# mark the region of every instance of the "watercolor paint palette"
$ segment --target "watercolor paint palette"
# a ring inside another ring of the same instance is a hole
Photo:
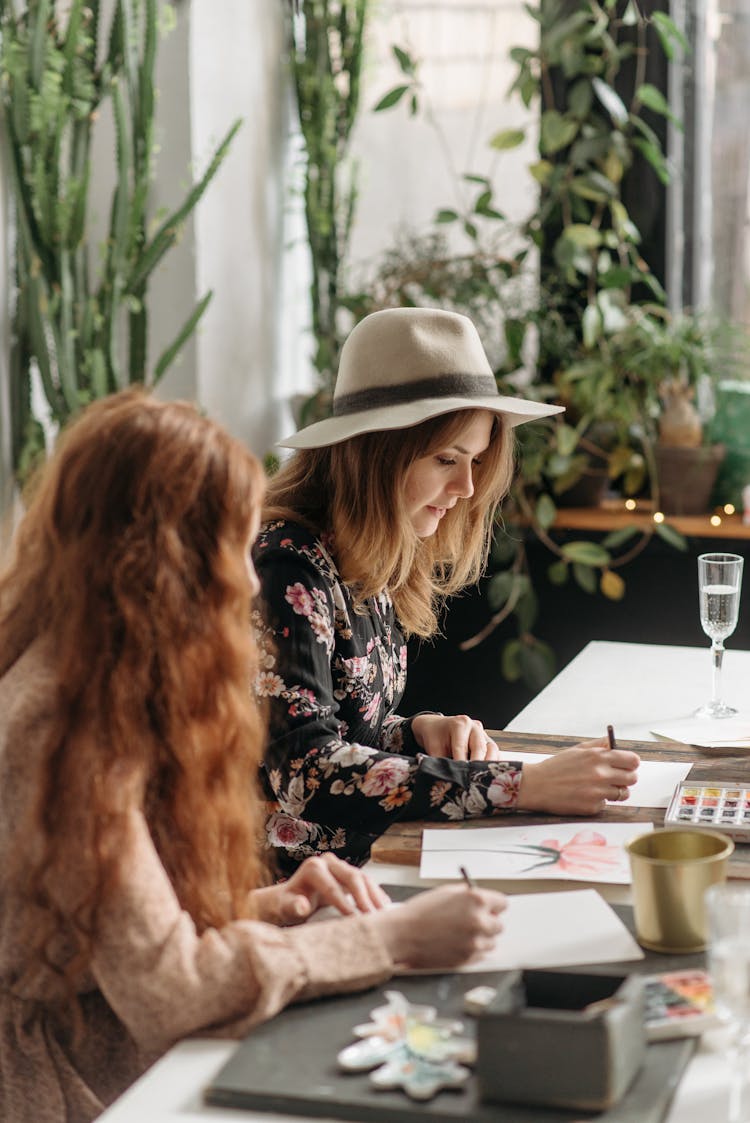
[[[739,842],[750,842],[750,785],[686,781],[678,784],[665,815],[665,826],[688,828],[702,828],[718,831]]]
[[[644,1015],[647,1040],[659,1040],[700,1034],[719,1023],[715,1012],[713,990],[709,974],[704,969],[691,969],[644,977]]]

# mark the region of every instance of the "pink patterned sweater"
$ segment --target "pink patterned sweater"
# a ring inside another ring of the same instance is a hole
[[[49,647],[37,642],[0,680],[0,1119],[7,1123],[88,1123],[177,1040],[192,1034],[240,1037],[290,1003],[330,993],[362,989],[388,978],[394,967],[389,955],[366,921],[358,916],[283,929],[257,921],[238,921],[199,936],[189,915],[181,909],[140,810],[131,812],[127,839],[121,850],[118,884],[102,917],[90,973],[79,989],[85,1027],[78,1041],[48,1013],[40,1013],[33,1000],[59,994],[59,979],[51,969],[43,969],[23,988],[17,983],[20,941],[30,913],[10,891],[3,872],[33,792],[30,780],[36,773],[36,757],[53,714],[54,668]],[[57,886],[62,906],[74,892],[80,871],[71,868],[69,880]]]

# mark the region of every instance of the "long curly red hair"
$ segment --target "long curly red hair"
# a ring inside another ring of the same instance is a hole
[[[42,908],[45,920],[29,945],[29,967],[47,959],[47,948],[64,936],[76,953],[62,972],[71,986],[89,964],[98,911],[111,883],[123,813],[141,809],[182,906],[191,914],[199,930],[250,914],[247,891],[266,880],[259,840],[261,805],[255,788],[265,726],[251,689],[258,662],[249,619],[252,595],[247,568],[248,549],[264,494],[264,474],[256,459],[224,430],[186,403],[160,402],[142,391],[128,390],[89,406],[61,439],[34,488],[14,545],[14,556],[0,577],[0,675],[39,637],[51,640],[57,672],[56,721],[42,758],[32,834],[21,841],[14,882],[19,893]],[[83,898],[72,916],[61,915],[53,892],[56,869],[82,869]]]

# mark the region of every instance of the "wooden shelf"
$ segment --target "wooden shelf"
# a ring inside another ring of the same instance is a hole
[[[623,500],[606,500],[597,508],[559,508],[553,527],[557,529],[589,531],[606,533],[629,526],[635,526],[644,530],[654,526],[652,506],[646,502],[639,502],[636,510],[631,511],[624,508]],[[720,513],[721,525],[713,525],[710,521],[710,514],[695,516],[665,516],[664,522],[683,535],[689,537],[728,539],[750,539],[750,526],[744,525],[740,514],[729,515]]]

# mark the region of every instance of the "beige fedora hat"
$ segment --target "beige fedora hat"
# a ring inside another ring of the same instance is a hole
[[[325,447],[363,433],[411,427],[434,417],[459,410],[486,409],[502,417],[508,428],[561,412],[563,407],[498,394],[497,383],[475,327],[468,317],[453,312],[423,308],[400,308],[378,311],[367,316],[352,330],[342,349],[333,400],[333,416],[310,425],[280,442],[280,446],[301,449]]]

